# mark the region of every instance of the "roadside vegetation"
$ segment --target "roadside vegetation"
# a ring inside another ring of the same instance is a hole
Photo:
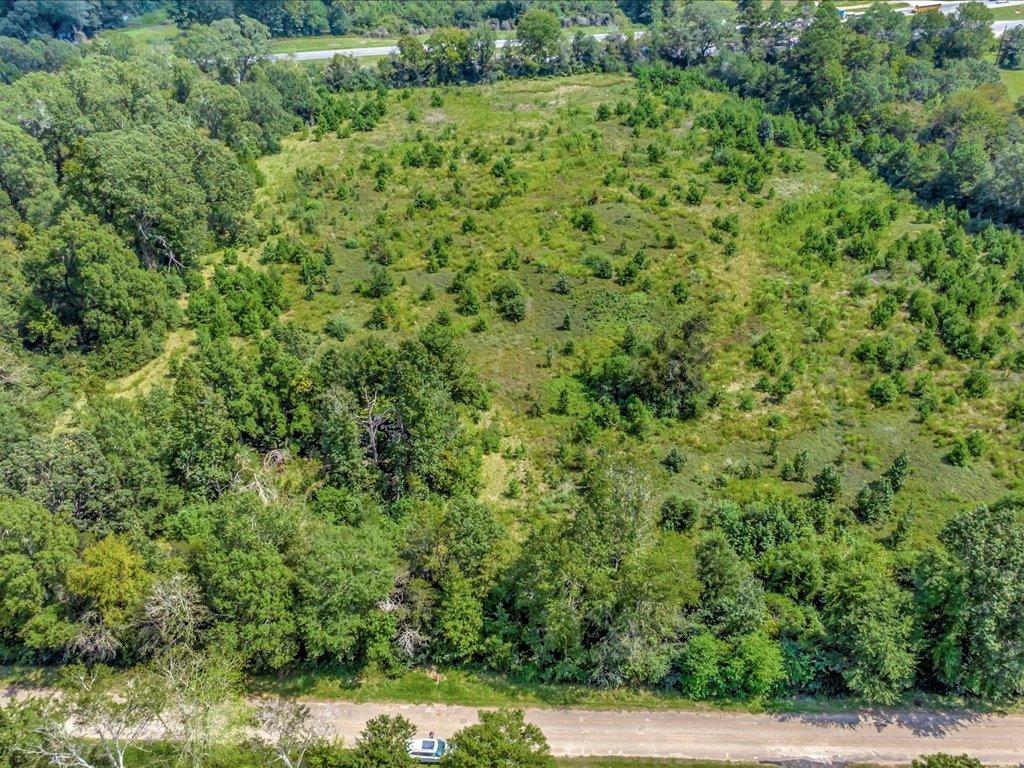
[[[509,700],[589,689],[583,698],[768,703],[799,700],[894,704],[926,697],[1006,706],[1024,692],[1024,523],[1021,503],[1024,286],[1024,126],[998,72],[1020,66],[1017,35],[996,45],[984,5],[906,19],[881,3],[843,24],[833,5],[658,4],[649,35],[564,36],[560,8],[531,7],[515,18],[516,45],[497,50],[489,23],[401,36],[398,53],[369,68],[339,56],[320,69],[266,60],[274,29],[228,2],[224,19],[192,19],[167,51],[109,35],[80,45],[41,35],[9,44],[0,96],[0,266],[5,278],[0,300],[0,662],[30,666],[77,662],[145,676],[176,658],[221,659],[262,686],[329,691],[355,697],[350,680],[412,680],[437,668],[508,682]],[[642,22],[652,3],[621,4]],[[591,22],[599,4],[576,8]]]

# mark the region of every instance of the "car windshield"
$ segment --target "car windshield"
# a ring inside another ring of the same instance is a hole
[[[430,740],[424,740],[421,745],[421,749],[425,751],[432,752],[435,748],[435,742]]]

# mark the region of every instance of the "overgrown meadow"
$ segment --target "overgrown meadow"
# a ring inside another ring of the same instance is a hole
[[[927,540],[954,509],[993,499],[1014,488],[1020,457],[1018,432],[1009,416],[1021,378],[1012,367],[988,371],[959,356],[905,308],[910,296],[931,295],[934,283],[907,254],[907,243],[943,232],[939,213],[916,206],[841,157],[828,157],[798,125],[754,159],[728,121],[749,132],[762,117],[737,98],[699,88],[651,92],[624,76],[585,76],[459,88],[408,90],[391,97],[387,115],[371,132],[332,137],[297,136],[259,164],[264,178],[258,205],[267,238],[237,257],[253,264],[279,261],[272,253],[278,242],[296,243],[317,266],[280,264],[291,305],[286,316],[305,329],[356,338],[369,334],[409,336],[439,317],[453,328],[492,393],[491,408],[474,419],[486,438],[482,495],[516,517],[565,485],[581,452],[622,457],[651,476],[659,494],[698,500],[807,495],[813,475],[830,462],[838,466],[847,503],[905,450],[914,470],[876,534],[885,537],[898,522]],[[695,314],[707,318],[707,392],[698,418],[663,418],[646,408],[607,414],[586,374],[626,348],[643,348]],[[980,326],[997,334],[1009,329],[1017,311],[996,295],[981,312]],[[522,318],[507,320],[491,291],[508,282],[521,288]],[[983,449],[958,462],[957,446],[980,437]],[[981,244],[974,269],[991,270]],[[745,164],[759,164],[755,178],[744,178]]]

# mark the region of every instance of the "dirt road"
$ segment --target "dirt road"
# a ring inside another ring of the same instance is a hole
[[[614,755],[748,761],[766,761],[798,766],[812,763],[841,765],[853,762],[908,763],[917,756],[941,751],[956,754],[967,753],[990,765],[1024,765],[1024,716],[1003,717],[962,713],[942,714],[877,711],[869,713],[833,715],[761,715],[715,712],[637,712],[558,709],[527,709],[527,719],[542,728],[555,755]],[[477,720],[475,708],[432,705],[312,703],[311,709],[351,745],[368,719],[380,714],[401,714],[413,722],[423,736],[432,730],[442,738]]]

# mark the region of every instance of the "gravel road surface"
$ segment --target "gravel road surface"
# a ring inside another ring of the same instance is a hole
[[[851,762],[906,763],[923,754],[938,752],[971,754],[987,765],[1024,765],[1024,716],[1001,717],[969,713],[879,712],[830,715],[788,715],[669,711],[661,712],[554,709],[526,709],[527,720],[542,728],[555,755],[628,756],[774,762],[796,767],[812,764],[843,765]],[[313,712],[350,746],[369,718],[382,714],[401,714],[413,722],[424,737],[431,730],[443,739],[476,719],[476,708],[432,705],[311,703]]]

